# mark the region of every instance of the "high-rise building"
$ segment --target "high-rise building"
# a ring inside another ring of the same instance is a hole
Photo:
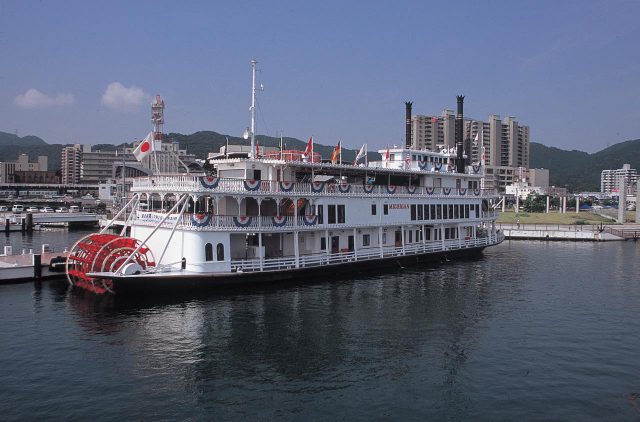
[[[609,194],[619,192],[619,183],[621,178],[625,178],[625,183],[627,187],[627,194],[631,193],[638,179],[637,170],[631,168],[630,164],[623,164],[622,169],[602,170],[601,175],[601,192]]]
[[[485,187],[504,191],[505,187],[517,179],[520,167],[527,169],[529,165],[529,153],[530,131],[529,126],[520,125],[514,117],[507,117],[502,119],[497,115],[490,115],[487,122],[474,119],[465,119],[464,127],[465,155],[473,162],[481,162],[482,146],[484,146],[485,162]],[[440,116],[429,116],[417,115],[412,118],[412,147],[416,149],[425,149],[435,151],[455,148],[455,116],[452,110],[443,110]]]
[[[75,184],[80,183],[81,173],[81,167],[83,146],[79,144],[77,144],[70,146],[63,147],[61,158],[61,184]],[[87,148],[90,150],[90,146],[84,146]]]

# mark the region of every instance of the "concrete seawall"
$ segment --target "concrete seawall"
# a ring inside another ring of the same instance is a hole
[[[616,226],[614,231],[607,226],[591,225],[560,225],[538,224],[498,224],[498,228],[503,231],[506,239],[515,240],[553,240],[576,241],[608,241],[625,240],[629,238],[620,233],[624,231],[623,226]]]

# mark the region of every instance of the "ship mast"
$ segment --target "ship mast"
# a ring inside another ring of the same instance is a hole
[[[255,158],[255,107],[256,85],[256,68],[257,60],[251,60],[252,74],[252,80],[251,103],[250,109],[251,113],[251,126],[250,130],[251,142],[251,147],[250,158]]]

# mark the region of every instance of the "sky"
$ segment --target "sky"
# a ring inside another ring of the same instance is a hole
[[[204,129],[239,136],[250,123],[250,59],[258,59],[258,82],[265,86],[258,96],[257,134],[282,135],[305,139],[312,135],[318,143],[334,144],[340,139],[346,147],[356,148],[366,142],[371,150],[404,141],[404,101],[413,100],[414,114],[437,115],[445,108],[455,109],[455,95],[465,94],[465,117],[487,120],[488,115],[515,116],[521,124],[530,126],[532,141],[560,148],[594,152],[619,142],[640,137],[640,1],[401,1],[305,1],[60,1],[0,0],[0,131],[39,136],[51,143],[121,143],[143,138],[151,128],[149,103],[156,93],[166,99],[165,132],[193,133]]]

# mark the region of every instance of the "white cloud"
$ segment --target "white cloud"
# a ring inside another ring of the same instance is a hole
[[[126,87],[119,82],[112,82],[107,87],[102,97],[102,104],[114,110],[122,111],[135,109],[145,101],[149,99],[149,95],[136,86]]]
[[[22,108],[28,109],[54,107],[59,107],[73,104],[76,100],[72,94],[60,94],[54,97],[51,97],[43,93],[36,89],[32,88],[23,93],[16,96],[14,100],[15,104]]]

